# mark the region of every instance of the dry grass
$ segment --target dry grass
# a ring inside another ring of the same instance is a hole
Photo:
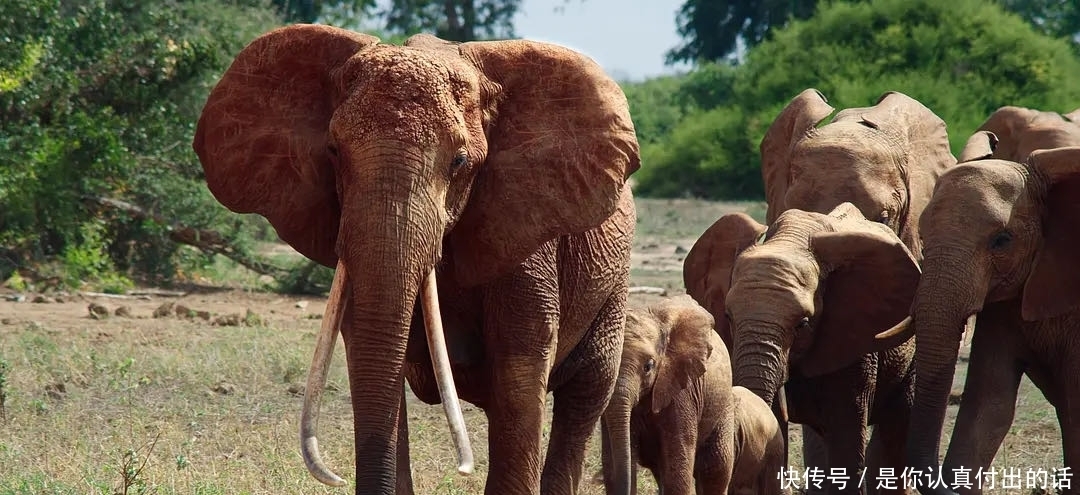
[[[319,321],[311,317],[322,313],[323,300],[232,290],[189,295],[179,301],[193,308],[220,314],[254,311],[263,321],[255,326],[211,326],[207,321],[149,317],[161,301],[125,301],[135,318],[87,318],[87,299],[72,299],[61,303],[39,304],[0,301],[0,362],[8,363],[0,382],[4,384],[6,420],[0,419],[0,494],[106,494],[135,493],[234,494],[351,493],[350,488],[333,489],[320,485],[306,473],[297,449],[297,426],[301,400],[296,388],[304,381]],[[758,205],[640,200],[638,236],[634,260],[635,284],[659,285],[681,293],[681,254],[676,245],[688,250],[696,237],[721,214],[748,208],[759,217]],[[466,415],[478,462],[476,474],[467,478],[454,474],[454,460],[441,407],[423,405],[410,396],[409,413],[414,476],[417,494],[482,493],[487,464],[486,421],[478,410],[466,405]],[[994,466],[1053,468],[1061,464],[1060,441],[1054,411],[1025,379],[1013,429]],[[353,476],[352,430],[343,352],[338,345],[319,427],[325,458],[348,480]],[[602,488],[590,480],[599,468],[597,438],[592,439],[581,493],[601,494]],[[655,493],[650,476],[641,476],[642,493]],[[118,300],[92,300],[114,310]],[[962,384],[963,364],[956,382]]]

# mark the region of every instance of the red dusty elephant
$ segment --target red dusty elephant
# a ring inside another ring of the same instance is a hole
[[[579,53],[555,45],[518,40],[454,44],[426,35],[411,36],[402,47],[378,43],[377,38],[327,26],[293,25],[263,34],[243,49],[212,91],[199,119],[194,144],[213,196],[232,211],[265,215],[281,238],[304,255],[336,270],[309,378],[301,428],[302,450],[309,469],[323,483],[342,484],[319,457],[315,433],[319,397],[339,324],[346,351],[355,430],[356,494],[411,493],[404,382],[425,402],[445,404],[465,471],[471,469],[471,456],[455,392],[487,414],[490,457],[487,494],[572,493],[581,477],[585,445],[613,391],[621,346],[635,212],[627,177],[639,168],[639,149],[624,93],[595,63]],[[545,392],[554,391],[554,413],[547,459],[540,458]]]

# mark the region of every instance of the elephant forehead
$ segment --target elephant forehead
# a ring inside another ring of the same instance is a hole
[[[965,225],[974,226],[989,222],[999,226],[1005,226],[1016,213],[1015,208],[1023,196],[1029,175],[1022,165],[1012,162],[1000,160],[981,160],[959,165],[941,176],[931,200],[923,214],[923,218],[932,230],[934,223],[950,218]]]
[[[731,304],[746,303],[757,300],[766,292],[777,298],[790,298],[801,299],[814,292],[819,278],[819,268],[807,249],[805,253],[786,248],[779,248],[766,244],[749,249],[738,258],[732,272],[732,286],[728,298]]]
[[[356,54],[343,68],[340,75],[341,85],[347,89],[346,101],[336,111],[331,125],[357,133],[389,131],[398,136],[407,137],[436,129],[460,129],[464,124],[464,114],[479,107],[479,75],[462,59],[442,52],[415,48],[380,45]],[[437,136],[426,136],[431,139]]]

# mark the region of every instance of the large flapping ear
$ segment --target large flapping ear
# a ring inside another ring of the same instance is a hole
[[[754,244],[761,235],[765,233],[766,227],[744,213],[735,213],[722,216],[702,234],[687,254],[683,266],[683,276],[687,294],[716,318],[715,328],[730,351],[733,345],[733,337],[725,313],[724,301],[731,284],[731,273],[737,256],[748,247]]]
[[[834,108],[830,106],[822,93],[810,87],[794,97],[776,118],[769,128],[760,145],[763,183],[765,187],[767,204],[766,224],[771,224],[786,207],[783,202],[791,179],[791,152],[795,145],[833,112]]]
[[[711,344],[714,318],[706,311],[695,304],[683,304],[662,310],[661,317],[661,354],[656,366],[657,375],[652,391],[652,412],[657,413],[669,406],[677,395],[706,372],[706,364],[714,350]]]
[[[193,145],[203,167],[209,189],[218,201],[234,212],[261,214],[269,220],[281,238],[302,254],[326,266],[336,266],[335,246],[340,216],[333,169],[327,149],[330,118],[343,97],[331,73],[359,51],[378,42],[375,37],[321,25],[293,25],[271,31],[257,38],[242,50],[211,92],[197,124]]]
[[[625,96],[619,86],[589,57],[557,45],[519,40],[462,43],[458,51],[482,73],[481,98],[489,110],[487,125],[488,152],[473,185],[469,203],[449,239],[454,253],[457,277],[466,287],[487,281],[522,261],[545,242],[564,234],[581,232],[597,227],[619,209],[626,179],[640,167],[639,149]]]
[[[989,159],[993,156],[995,149],[998,144],[998,138],[993,132],[984,130],[975,132],[967,141],[959,157],[958,162],[963,163],[979,160]]]
[[[894,233],[874,227],[864,219],[866,225],[848,227],[849,221],[837,224],[841,231],[813,233],[809,244],[822,270],[822,305],[813,343],[798,364],[806,376],[817,376],[832,372],[851,364],[866,354],[891,348],[910,338],[908,332],[898,339],[878,339],[877,335],[905,320],[908,316],[920,275],[920,269],[914,257]]]
[[[1046,194],[1042,219],[1042,244],[1024,286],[1022,301],[1022,317],[1029,321],[1051,318],[1080,308],[1080,258],[1075,254],[1080,241],[1080,157],[1080,146],[1033,151],[1028,158],[1028,163],[1038,175],[1045,179]]]

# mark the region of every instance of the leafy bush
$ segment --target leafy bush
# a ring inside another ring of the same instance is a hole
[[[0,80],[0,245],[10,248],[19,264],[57,258],[64,264],[66,282],[99,281],[118,290],[131,283],[116,270],[162,281],[175,275],[179,263],[206,263],[206,259],[177,258],[178,248],[156,223],[133,220],[128,214],[103,209],[88,199],[112,198],[130,202],[165,218],[196,227],[216,229],[242,243],[252,230],[213,200],[202,180],[202,172],[190,145],[195,124],[207,92],[243,45],[278,22],[272,7],[243,7],[214,0],[94,0],[80,3],[55,0],[12,0],[0,4]]]

